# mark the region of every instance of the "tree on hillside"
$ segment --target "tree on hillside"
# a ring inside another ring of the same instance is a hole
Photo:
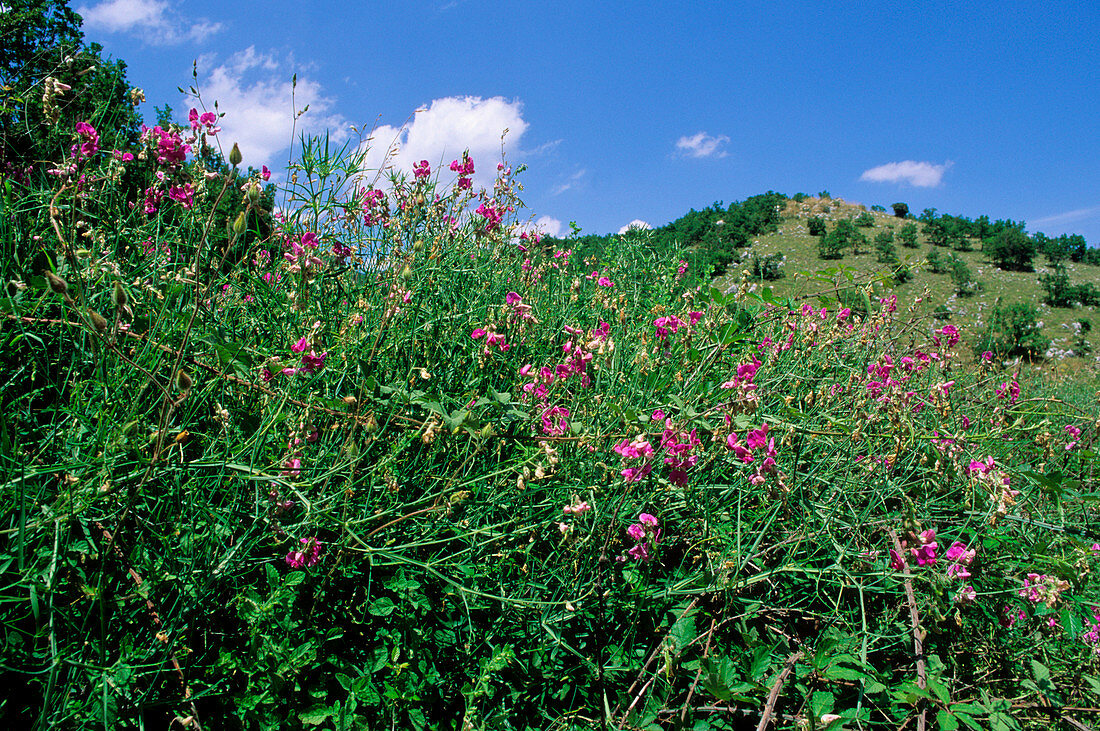
[[[891,205],[896,218],[905,218],[909,213],[909,208],[907,204],[903,202],[897,202]]]
[[[1004,270],[1032,271],[1032,261],[1037,249],[1036,243],[1019,228],[1011,227],[1006,227],[996,234],[984,244],[983,249],[995,265]]]

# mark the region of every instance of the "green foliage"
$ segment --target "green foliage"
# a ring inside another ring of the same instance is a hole
[[[873,227],[875,223],[873,215],[869,211],[864,211],[854,218],[853,223],[858,227]]]
[[[811,216],[807,221],[807,227],[809,235],[818,236],[824,236],[827,231],[827,226],[824,218],[820,216]]]
[[[951,278],[954,285],[956,294],[962,296],[969,296],[974,294],[980,290],[980,284],[975,280],[973,272],[966,263],[952,252],[949,259],[948,265],[950,269]]]
[[[940,248],[932,248],[926,258],[929,269],[934,273],[939,274],[946,273],[951,270],[951,258],[943,253]]]
[[[754,253],[752,259],[752,265],[751,272],[753,277],[767,281],[782,279],[785,275],[783,268],[786,258],[782,253],[777,252],[763,256]]]
[[[905,219],[909,213],[909,208],[907,204],[903,202],[896,202],[891,205],[895,217]]]
[[[943,729],[1008,729],[1047,722],[1049,703],[1082,708],[1098,687],[1086,638],[1100,581],[1092,513],[1096,406],[1051,399],[992,362],[973,367],[958,353],[958,329],[929,324],[841,266],[819,275],[829,283],[796,303],[748,281],[725,292],[683,261],[725,252],[715,228],[762,232],[777,221],[777,193],[692,216],[673,229],[561,240],[519,236],[517,198],[497,192],[501,224],[475,210],[486,199],[436,178],[399,175],[365,199],[347,185],[366,153],[307,138],[280,194],[286,216],[274,221],[260,174],[239,172],[204,152],[180,164],[89,155],[80,189],[52,176],[2,185],[0,352],[0,498],[10,507],[0,537],[0,610],[5,648],[0,716],[5,728],[236,728],[737,728],[720,707],[772,708],[832,728],[898,729],[923,711]],[[145,210],[145,191],[161,179],[195,189]],[[973,575],[953,576],[946,553],[955,541],[976,553],[952,558]],[[1024,580],[1042,573],[1043,601],[1030,601]],[[520,190],[505,160],[495,191]],[[915,676],[914,637],[923,638],[924,677]],[[60,162],[76,136],[70,127],[52,162]],[[828,237],[861,236],[848,220]],[[940,562],[917,561],[936,540]]]
[[[985,331],[978,340],[975,346],[975,352],[991,351],[998,357],[1022,356],[1032,359],[1040,358],[1050,345],[1050,340],[1042,336],[1038,319],[1038,308],[1031,302],[1018,302],[1003,306],[999,300],[989,315],[989,321]]]
[[[901,227],[897,233],[897,239],[900,244],[907,248],[919,248],[918,231],[916,224],[912,222],[908,222]]]
[[[20,182],[47,174],[42,162],[68,156],[72,126],[78,121],[89,122],[98,131],[100,148],[108,150],[128,147],[136,141],[140,121],[132,105],[123,62],[104,60],[99,44],[84,45],[79,15],[69,8],[67,0],[12,0],[0,17],[0,84],[3,89],[0,99],[0,171]],[[59,84],[71,87],[67,92]]]
[[[874,241],[874,245],[876,253],[876,260],[881,263],[898,263],[898,257],[897,252],[894,242],[895,239],[893,230],[884,230],[875,235]]]
[[[1032,271],[1032,261],[1037,249],[1036,243],[1019,228],[1007,227],[996,233],[983,244],[983,250],[995,265],[1003,269],[1021,271]]]
[[[1046,294],[1045,303],[1055,307],[1072,307],[1074,290],[1070,283],[1070,278],[1063,264],[1056,263],[1051,272],[1040,274],[1038,280]]]

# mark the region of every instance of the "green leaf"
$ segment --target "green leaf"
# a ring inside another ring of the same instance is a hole
[[[385,617],[390,615],[395,611],[396,607],[392,599],[385,597],[380,597],[371,603],[369,610],[370,614],[377,617]]]
[[[319,726],[333,716],[334,710],[333,706],[318,706],[306,711],[302,712],[298,714],[298,718],[304,725],[311,726]]]
[[[949,711],[942,709],[937,712],[936,718],[940,731],[955,731],[959,725],[959,720]]]

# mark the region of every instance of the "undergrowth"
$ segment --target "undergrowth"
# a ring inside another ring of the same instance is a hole
[[[3,401],[0,419],[4,524],[0,532],[5,687],[0,713],[9,728],[743,728],[747,723],[795,728],[1013,729],[1097,720],[1100,564],[1095,409],[1032,393],[1000,362],[958,365],[959,330],[914,315],[913,304],[849,285],[793,302],[742,286],[723,292],[691,277],[684,252],[647,246],[647,231],[628,231],[597,259],[584,260],[522,228],[516,172],[501,159],[493,190],[475,190],[469,156],[434,171],[427,161],[387,182],[363,173],[363,151],[308,139],[278,192],[279,213],[263,210],[264,174],[190,155],[215,139],[214,118],[195,116],[192,126],[149,129],[132,151],[99,150],[94,125],[71,119],[72,147],[24,179],[3,181]],[[213,214],[228,200],[243,212],[227,219]]]

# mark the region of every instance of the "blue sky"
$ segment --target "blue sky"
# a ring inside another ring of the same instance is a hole
[[[1091,244],[1100,244],[1100,2],[943,2],[627,3],[437,0],[362,2],[71,0],[84,19],[85,36],[128,64],[130,82],[146,92],[145,116],[151,124],[155,106],[170,104],[182,122],[192,102],[181,97],[197,60],[203,100],[224,110],[222,139],[240,142],[248,164],[285,165],[291,136],[290,78],[297,73],[297,109],[311,105],[297,128],[354,140],[374,129],[372,162],[394,139],[403,144],[393,164],[407,167],[420,158],[448,162],[469,147],[479,170],[488,174],[499,159],[502,129],[509,161],[528,165],[523,196],[529,214],[551,233],[563,233],[574,220],[588,233],[610,233],[637,219],[658,226],[714,201],[730,202],[770,190],[815,194],[821,191],[868,205],[906,201],[912,210],[1026,220],[1030,231],[1084,234]]]

